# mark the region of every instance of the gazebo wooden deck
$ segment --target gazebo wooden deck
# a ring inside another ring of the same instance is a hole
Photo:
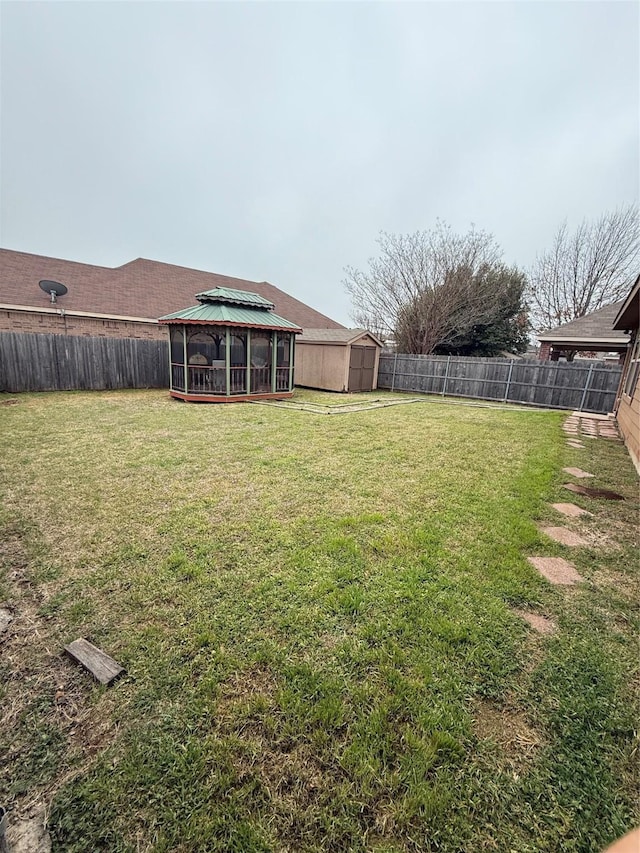
[[[295,337],[302,330],[293,323],[273,313],[274,305],[259,295],[250,292],[220,287],[196,295],[198,305],[161,317],[159,323],[169,325],[170,392],[173,397],[192,402],[228,402],[291,397],[293,393]]]

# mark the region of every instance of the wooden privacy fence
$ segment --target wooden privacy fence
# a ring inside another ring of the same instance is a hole
[[[0,391],[16,392],[54,390],[100,390],[126,388],[169,388],[168,345],[167,341],[126,338],[87,337],[46,334],[28,334],[7,332],[0,334]]]
[[[564,362],[534,361],[498,358],[478,358],[451,356],[428,356],[397,354],[381,354],[377,388],[515,403],[552,408],[579,410],[597,413],[608,413],[613,409],[622,368],[596,361]]]

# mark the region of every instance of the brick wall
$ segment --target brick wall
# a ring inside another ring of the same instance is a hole
[[[0,332],[5,331],[42,334],[57,334],[77,336],[128,338],[155,340],[167,340],[167,332],[165,328],[157,324],[138,323],[134,321],[114,320],[67,315],[35,313],[2,309],[0,313]]]
[[[550,359],[551,351],[551,344],[547,342],[542,342],[540,347],[539,356],[539,360],[546,361]]]

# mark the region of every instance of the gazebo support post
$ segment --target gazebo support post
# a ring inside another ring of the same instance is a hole
[[[271,343],[272,345],[272,361],[271,368],[272,372],[271,385],[271,391],[274,395],[277,390],[277,348],[278,338],[277,331],[273,331]]]
[[[247,327],[246,346],[246,394],[251,394],[252,391],[251,384],[251,329]]]
[[[295,336],[291,333],[289,341],[289,376],[288,389],[291,393],[293,390],[294,351],[295,343]]]
[[[184,390],[185,394],[188,393],[189,388],[188,375],[187,347],[187,329],[186,325],[183,325],[183,360],[184,382]]]
[[[231,357],[230,348],[231,336],[229,327],[226,327],[225,334],[225,372],[226,396],[231,396],[231,367],[230,363]]]

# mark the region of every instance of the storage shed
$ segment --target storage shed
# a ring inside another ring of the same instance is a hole
[[[173,397],[192,402],[228,402],[270,398],[292,397],[295,345],[295,335],[301,331],[295,324],[273,313],[274,305],[263,297],[251,292],[222,287],[196,294],[199,304],[159,318],[159,324],[169,325],[170,392]]]
[[[296,349],[296,385],[323,390],[346,392],[372,391],[376,388],[377,382],[379,358],[383,343],[369,331],[362,329],[305,328],[297,340]]]

